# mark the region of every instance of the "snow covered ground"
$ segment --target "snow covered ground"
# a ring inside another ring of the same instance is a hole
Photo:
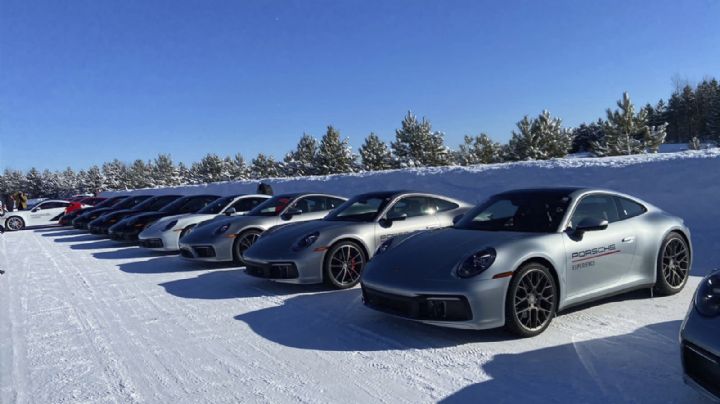
[[[675,296],[650,298],[648,291],[633,292],[560,314],[545,333],[533,339],[515,339],[501,331],[478,332],[437,328],[389,317],[362,307],[359,288],[338,292],[315,286],[280,285],[245,276],[239,267],[191,265],[172,255],[160,255],[72,230],[49,228],[0,235],[0,266],[8,272],[0,278],[0,403],[60,403],[91,402],[143,403],[262,402],[566,402],[614,403],[621,402],[702,402],[702,398],[682,383],[677,334],[700,276],[720,262],[720,209],[720,149],[701,151],[602,159],[569,159],[461,168],[425,169],[273,181],[276,192],[312,189],[349,194],[375,189],[406,188],[435,191],[477,202],[491,192],[517,187],[553,185],[587,185],[608,187],[634,194],[685,218],[693,232],[696,255],[692,278],[683,292]],[[247,182],[184,188],[183,192],[249,192],[256,184]]]

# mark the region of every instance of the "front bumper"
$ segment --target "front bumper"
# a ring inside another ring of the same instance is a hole
[[[372,309],[396,316],[437,326],[462,329],[488,329],[500,327],[505,324],[505,298],[510,278],[481,280],[465,279],[439,280],[410,280],[406,282],[384,282],[363,279],[361,283],[364,304]]]
[[[263,278],[282,283],[308,284],[323,283],[323,264],[325,253],[309,250],[296,253],[281,254],[277,253],[273,254],[265,254],[253,252],[251,247],[244,255],[243,259],[246,264],[246,274],[253,276]]]
[[[174,229],[163,231],[152,229],[146,229],[140,233],[138,237],[141,247],[161,251],[177,251],[180,249],[179,244],[179,236],[180,232]]]
[[[210,241],[202,243],[196,243],[190,244],[179,242],[179,249],[182,258],[198,261],[213,262],[228,262],[233,260],[232,254],[232,250],[234,239],[229,237],[219,236]]]
[[[699,315],[692,302],[691,306],[681,328],[680,336],[681,350],[681,358],[683,370],[683,378],[686,383],[701,393],[715,401],[720,403],[720,338],[720,317],[710,318]]]
[[[82,220],[74,219],[72,223],[72,224],[75,229],[82,230],[87,230],[88,228],[89,221],[85,220]]]
[[[101,235],[108,235],[109,229],[112,225],[113,224],[108,224],[94,225],[90,224],[88,225],[88,229],[92,234]]]
[[[111,239],[117,241],[137,241],[139,233],[140,233],[141,229],[129,228],[130,227],[116,228],[112,227],[108,230],[108,234]]]

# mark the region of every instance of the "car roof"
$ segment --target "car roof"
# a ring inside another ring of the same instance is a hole
[[[297,192],[295,193],[289,193],[274,195],[273,197],[295,198],[303,196],[312,195],[316,195],[332,197],[337,198],[348,199],[346,198],[341,196],[330,194],[319,192]]]
[[[547,187],[543,188],[527,188],[510,190],[499,193],[496,195],[506,195],[529,194],[556,196],[560,197],[565,196],[571,196],[579,193],[583,193],[589,191],[600,191],[613,192],[604,190],[582,187]]]

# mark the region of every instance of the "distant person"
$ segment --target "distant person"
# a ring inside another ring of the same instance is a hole
[[[17,194],[17,199],[16,201],[18,210],[26,210],[28,206],[27,203],[28,203],[28,199],[26,194],[21,191],[20,190]]]
[[[3,204],[7,212],[12,212],[14,209],[14,201],[11,194],[7,194],[3,195]]]
[[[266,183],[262,182],[258,185],[257,190],[257,194],[269,195],[271,196],[273,195],[273,191],[271,186]]]

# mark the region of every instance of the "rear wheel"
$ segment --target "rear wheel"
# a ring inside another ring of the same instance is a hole
[[[338,289],[344,289],[354,287],[360,280],[361,275],[367,260],[364,251],[357,243],[349,241],[343,241],[334,245],[327,253],[324,265],[324,279],[327,284]]]
[[[661,295],[670,295],[675,294],[681,291],[687,282],[689,275],[691,260],[690,251],[688,245],[685,240],[680,234],[673,232],[668,235],[664,240],[658,253],[657,270],[657,280],[654,288],[655,292]]]
[[[508,291],[505,308],[505,326],[507,330],[521,337],[532,337],[540,334],[548,327],[557,310],[557,290],[554,279],[548,268],[540,263],[529,263],[521,267],[512,278]]]
[[[24,220],[20,217],[16,216],[12,216],[6,220],[6,228],[11,231],[16,231],[21,230],[25,228],[25,224]]]
[[[236,264],[243,264],[244,262],[242,256],[247,249],[254,244],[261,235],[261,231],[257,230],[248,230],[239,234],[235,239],[233,246],[233,262]]]

